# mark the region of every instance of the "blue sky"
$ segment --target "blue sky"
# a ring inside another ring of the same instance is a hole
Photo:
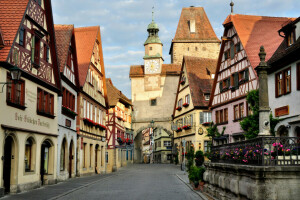
[[[152,14],[152,7],[155,6],[155,20],[160,28],[159,36],[163,44],[163,51],[164,63],[170,63],[169,51],[172,38],[174,37],[181,11],[182,8],[192,6],[204,8],[217,35],[220,39],[223,33],[223,28],[222,23],[230,12],[229,0],[109,0],[52,0],[54,19],[54,24],[73,24],[77,27],[100,25],[105,65],[106,77],[112,78],[114,85],[124,93],[129,98],[131,98],[131,94],[129,74],[130,65],[143,64],[144,48],[143,44],[147,38],[147,25],[151,22]],[[300,0],[234,0],[234,12],[240,14],[244,14],[285,17],[299,17]]]

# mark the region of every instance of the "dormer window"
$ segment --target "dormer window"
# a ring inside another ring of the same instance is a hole
[[[188,23],[190,31],[190,33],[195,33],[195,20],[193,19],[194,20],[189,20]]]
[[[290,46],[295,43],[295,34],[293,30],[291,33],[290,31],[290,33],[287,37],[288,46]]]
[[[205,100],[205,101],[209,101],[210,97],[210,94],[208,93],[206,94],[204,94]]]

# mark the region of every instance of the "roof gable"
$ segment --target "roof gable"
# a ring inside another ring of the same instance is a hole
[[[119,101],[123,103],[128,105],[132,105],[131,99],[130,101],[120,90],[119,90],[114,86],[111,79],[109,78],[107,78],[106,81],[107,92],[107,96],[110,108],[116,106]]]
[[[205,41],[209,40],[214,41],[219,41],[212,27],[203,7],[190,7],[188,8],[183,8],[181,14],[178,24],[175,36],[172,42],[183,41]],[[189,23],[187,23],[191,20],[195,20],[195,32],[193,33],[190,32]]]

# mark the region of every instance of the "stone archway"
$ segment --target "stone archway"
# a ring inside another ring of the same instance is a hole
[[[282,125],[280,126],[279,126],[277,130],[277,134],[276,135],[280,137],[287,137],[289,133],[288,128],[287,130],[286,126]]]

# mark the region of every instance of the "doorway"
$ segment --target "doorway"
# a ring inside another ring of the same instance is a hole
[[[96,144],[95,149],[95,173],[98,174],[99,173],[98,164],[97,165],[98,159],[98,152],[99,146],[100,145]]]
[[[44,185],[45,183],[45,175],[47,175],[49,170],[49,156],[50,152],[49,152],[51,145],[49,142],[50,141],[44,141],[41,148],[41,168],[40,166],[41,184]]]
[[[72,140],[69,147],[69,178],[72,178],[72,172],[73,168],[72,170],[73,156],[73,140]]]
[[[11,178],[11,162],[12,156],[13,138],[11,136],[7,136],[5,140],[4,151],[4,158],[3,175],[4,187],[5,193],[9,193],[10,192]]]

